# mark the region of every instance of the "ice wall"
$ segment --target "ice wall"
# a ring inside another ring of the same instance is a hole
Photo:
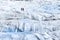
[[[0,40],[60,40],[60,1],[58,0],[0,0]]]

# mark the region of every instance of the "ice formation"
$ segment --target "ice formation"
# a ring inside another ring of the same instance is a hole
[[[0,0],[0,40],[60,40],[60,1],[58,0]]]

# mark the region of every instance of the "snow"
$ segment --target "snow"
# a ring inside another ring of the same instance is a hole
[[[0,0],[0,40],[60,40],[60,1],[56,0],[33,0],[29,1],[31,0],[28,1],[24,0],[23,1],[19,0],[21,1],[18,1],[14,0],[16,1],[12,0],[11,1],[9,0]],[[22,7],[24,10],[21,10]]]

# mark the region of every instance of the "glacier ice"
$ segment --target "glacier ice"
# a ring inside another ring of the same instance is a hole
[[[15,0],[17,1],[11,0],[4,0],[6,1],[0,0],[0,40],[60,40],[60,2],[56,0],[36,0],[26,1],[28,0],[19,1]]]

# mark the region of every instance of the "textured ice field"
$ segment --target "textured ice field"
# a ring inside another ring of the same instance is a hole
[[[60,1],[58,0],[19,0],[21,1],[17,0],[0,0],[0,40],[60,40]]]

